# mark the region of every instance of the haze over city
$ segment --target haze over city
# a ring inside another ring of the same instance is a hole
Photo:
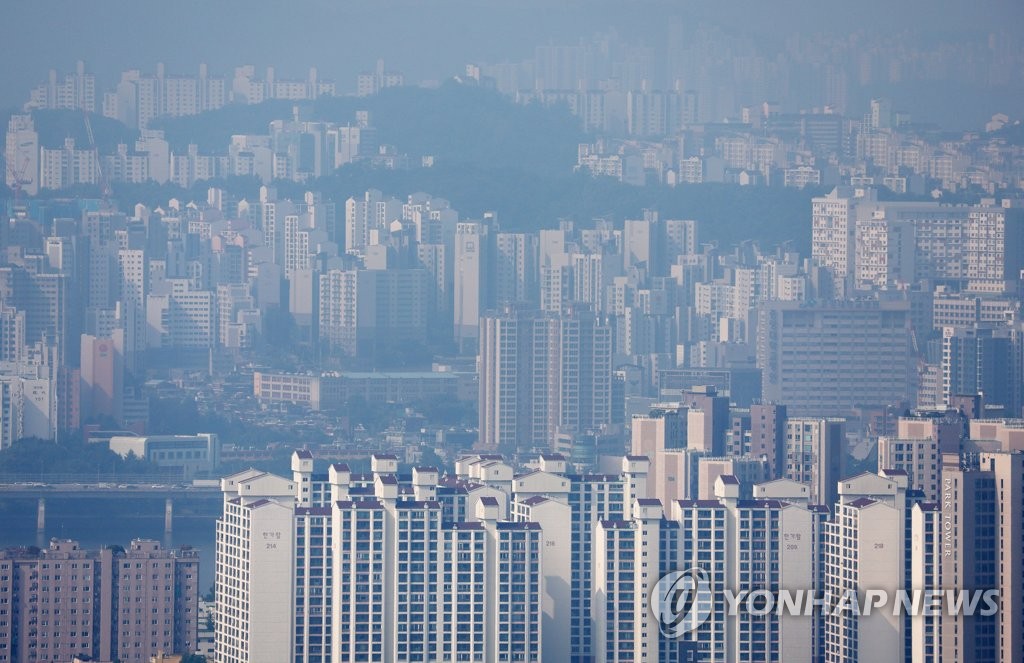
[[[347,81],[382,57],[414,81],[444,80],[467,62],[515,62],[532,56],[535,46],[546,44],[572,45],[599,33],[615,32],[626,41],[657,48],[665,47],[669,27],[678,24],[688,36],[702,23],[721,30],[726,39],[751,40],[764,57],[774,58],[794,36],[842,39],[858,33],[860,44],[877,38],[891,39],[899,50],[939,50],[965,42],[992,49],[1021,49],[1019,27],[1024,19],[1024,9],[1012,0],[986,0],[976,3],[911,1],[894,3],[871,0],[859,3],[732,0],[727,2],[597,1],[568,0],[507,2],[502,0],[422,2],[410,0],[335,2],[329,0],[297,2],[283,7],[237,0],[209,3],[198,0],[164,3],[112,0],[101,4],[49,0],[41,3],[14,2],[5,8],[6,24],[14,26],[0,43],[0,58],[15,65],[0,71],[0,107],[21,104],[20,92],[43,79],[48,68],[70,69],[78,59],[89,61],[104,82],[113,83],[122,68],[150,69],[162,61],[176,74],[192,73],[202,61],[220,72],[241,64],[277,67],[282,74],[301,77],[310,66],[318,66],[325,77]],[[922,118],[955,129],[972,128],[992,114],[1024,105],[1020,82],[993,90],[982,80],[947,88],[941,75],[929,86],[915,87],[896,100]],[[991,44],[993,38],[1008,44]]]
[[[9,1],[0,13],[0,130],[4,131],[0,207],[0,663],[338,663],[350,661],[968,662],[1024,660],[1024,11],[1019,2],[702,2],[539,0],[157,2]]]

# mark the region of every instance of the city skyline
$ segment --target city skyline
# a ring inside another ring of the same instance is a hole
[[[302,80],[312,66],[340,84],[338,92],[355,92],[357,75],[383,56],[415,85],[462,74],[466,64],[508,66],[543,57],[543,51],[570,50],[593,42],[635,71],[618,75],[646,77],[654,89],[669,89],[676,79],[708,96],[712,91],[691,67],[721,68],[716,56],[736,65],[714,72],[726,81],[741,105],[764,101],[782,102],[788,111],[840,102],[847,92],[863,106],[869,98],[898,92],[897,106],[954,131],[978,126],[995,113],[1012,111],[1019,82],[1012,80],[1022,45],[1004,28],[1020,17],[1020,8],[1007,0],[985,0],[984,9],[948,2],[939,10],[923,2],[902,3],[897,7],[821,7],[792,1],[782,31],[767,30],[772,10],[750,2],[677,4],[662,2],[640,3],[647,12],[670,20],[653,32],[642,16],[611,2],[588,3],[590,12],[577,2],[508,4],[496,0],[472,13],[469,4],[450,0],[428,11],[414,2],[333,5],[308,2],[272,21],[273,7],[194,4],[192,8],[168,13],[157,7],[142,9],[129,5],[96,13],[75,3],[49,2],[44,10],[67,16],[80,30],[66,40],[36,39],[30,50],[57,49],[41,70],[18,69],[0,84],[7,97],[0,106],[12,107],[25,102],[16,96],[45,80],[47,68],[71,70],[78,59],[96,63],[102,86],[115,86],[120,71],[134,68],[151,72],[162,62],[176,76],[194,73],[204,63],[220,76],[244,64],[279,68],[283,77]],[[143,20],[147,12],[168,26],[178,24],[185,15],[205,18],[180,25],[180,31],[194,33],[204,48],[181,53],[175,42],[131,42],[118,38],[117,24]],[[5,43],[7,60],[25,56],[21,41],[37,23],[29,5],[18,4],[11,10],[26,13],[23,30]],[[458,30],[458,38],[440,39],[425,57],[409,50],[415,33],[426,27],[439,36]],[[934,96],[935,87],[915,82],[956,80],[973,98]],[[280,35],[297,30],[322,34],[302,41],[302,47],[280,50]],[[217,31],[220,25],[236,25],[250,40]],[[945,49],[955,34],[961,52],[952,60]],[[775,76],[775,93],[758,93],[770,76]],[[348,38],[332,48],[334,25]],[[365,26],[363,31],[343,32],[350,22]],[[871,58],[857,60],[868,43]],[[590,62],[590,80],[601,69]],[[742,98],[749,93],[768,99]],[[77,43],[79,51],[64,51]]]
[[[43,2],[8,7],[0,56],[0,118],[6,186],[0,189],[0,663],[316,663],[422,661],[937,663],[1024,659],[1024,42],[1019,1],[808,3],[529,0],[246,3]]]

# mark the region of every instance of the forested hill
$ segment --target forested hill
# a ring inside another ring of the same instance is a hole
[[[416,158],[428,154],[435,157],[435,167],[391,171],[356,164],[344,167],[336,173],[306,184],[276,183],[281,196],[299,197],[307,189],[320,190],[338,202],[374,187],[399,198],[420,190],[445,198],[465,217],[478,217],[484,210],[496,211],[503,230],[534,230],[555,225],[559,218],[572,218],[585,225],[598,216],[619,221],[639,215],[644,208],[656,209],[664,216],[701,219],[701,238],[728,246],[748,238],[770,245],[790,240],[799,251],[808,249],[810,197],[820,192],[710,184],[672,188],[657,185],[634,187],[614,180],[573,173],[578,143],[589,140],[565,108],[517,104],[494,91],[449,81],[436,89],[409,87],[387,89],[373,97],[334,97],[299,103],[276,101],[250,106],[233,106],[191,117],[153,121],[177,150],[194,141],[203,152],[221,152],[235,133],[263,134],[272,119],[290,118],[296,104],[302,118],[343,124],[354,122],[356,110],[368,110],[380,141]]]
[[[663,218],[688,218],[700,220],[700,242],[714,241],[727,248],[747,239],[758,241],[766,248],[785,242],[792,242],[792,248],[809,255],[811,197],[825,192],[826,188],[801,190],[776,187],[744,187],[727,184],[709,184],[672,187],[655,184],[637,187],[609,178],[569,172],[556,176],[541,175],[516,168],[488,168],[456,165],[402,171],[380,170],[356,165],[340,169],[335,175],[317,180],[309,186],[287,183],[278,184],[278,194],[296,197],[309,188],[320,190],[338,202],[372,188],[400,198],[421,190],[448,199],[463,218],[479,218],[484,211],[496,211],[503,231],[530,231],[557,226],[559,218],[571,218],[586,228],[597,217],[609,218],[620,228],[624,218],[640,218],[643,208],[657,210]]]
[[[531,231],[556,225],[560,218],[571,218],[585,226],[597,217],[611,218],[618,225],[625,218],[636,218],[645,207],[669,217],[701,220],[700,241],[714,241],[724,248],[751,238],[769,247],[785,241],[806,255],[809,250],[810,198],[825,191],[711,184],[670,187],[654,184],[641,188],[573,172],[578,142],[589,140],[566,108],[520,105],[491,90],[449,82],[435,89],[410,87],[389,89],[373,97],[332,97],[310,102],[271,101],[256,105],[236,105],[190,117],[153,120],[151,127],[162,129],[176,152],[195,142],[203,153],[222,153],[235,133],[265,134],[271,120],[291,118],[296,104],[303,119],[353,124],[356,111],[369,110],[380,141],[414,158],[427,154],[435,157],[434,167],[405,170],[376,169],[360,163],[345,166],[336,173],[306,183],[276,182],[280,196],[299,198],[305,190],[317,190],[339,203],[372,187],[400,198],[419,190],[448,199],[464,218],[477,218],[485,211],[497,212],[502,229]],[[203,200],[208,186],[222,186],[238,197],[255,198],[260,183],[251,177],[197,183],[190,192],[171,185],[113,185],[115,199],[126,204],[163,205],[170,197]],[[81,113],[52,111],[35,114],[44,145],[71,135],[82,145],[85,139]],[[101,152],[109,152],[117,142],[134,140],[134,133],[115,121],[94,116],[93,124]],[[80,187],[59,193],[63,195],[97,196],[97,187]]]
[[[562,107],[547,108],[536,105],[519,105],[494,91],[450,81],[435,89],[412,87],[391,88],[371,97],[327,97],[311,102],[291,102],[276,100],[252,106],[233,105],[191,117],[153,120],[151,127],[163,130],[173,149],[182,150],[190,143],[196,143],[201,151],[213,153],[224,151],[233,134],[265,134],[270,120],[291,118],[296,106],[302,119],[354,125],[356,111],[370,111],[370,124],[377,129],[379,141],[415,158],[431,154],[439,163],[457,163],[495,168],[513,168],[541,174],[557,174],[569,171],[575,162],[577,145],[585,139],[579,128],[579,122]]]
[[[90,146],[83,113],[76,110],[35,109],[31,113],[34,127],[39,135],[39,142],[42,147],[53,149],[62,147],[66,138],[74,138],[77,149],[86,149]],[[89,115],[96,144],[101,154],[108,154],[116,152],[118,144],[123,143],[133,149],[138,133],[117,120],[104,117],[99,114],[93,113]],[[11,115],[22,112],[15,109],[0,110],[0,126],[5,132]]]

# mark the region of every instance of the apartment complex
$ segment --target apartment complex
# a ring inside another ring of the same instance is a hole
[[[218,525],[218,624],[216,646],[218,661],[332,660],[357,661],[421,660],[425,658],[465,658],[469,660],[505,660],[535,660],[540,657],[541,619],[541,530],[536,523],[509,521],[507,502],[468,478],[441,483],[436,468],[416,468],[410,478],[397,475],[397,459],[375,455],[371,474],[354,474],[344,465],[333,465],[326,476],[312,474],[312,457],[306,452],[295,453],[292,480],[251,470],[222,480],[226,509]]]
[[[111,546],[97,551],[81,549],[76,541],[53,539],[46,550],[13,548],[0,552],[0,662],[21,663],[32,661],[66,662],[77,656],[90,656],[95,660],[115,660],[144,663],[159,652],[193,653],[197,645],[199,578],[199,557],[195,551],[162,549],[157,541],[134,539],[127,550]]]
[[[931,203],[880,202],[874,189],[840,186],[825,196],[812,200],[812,258],[832,272],[837,297],[852,296],[855,290],[892,287],[926,280],[980,293],[1001,293],[1007,291],[1007,282],[1017,281],[1024,262],[1024,222],[1019,209],[999,207],[991,204],[974,206]]]
[[[832,509],[811,499],[808,485],[787,478],[748,486],[731,474],[716,476],[711,497],[667,502],[647,497],[650,464],[645,457],[625,456],[619,474],[575,474],[563,456],[544,453],[532,468],[517,472],[498,455],[465,456],[447,473],[425,466],[402,474],[396,457],[376,453],[367,474],[336,464],[317,474],[312,453],[294,453],[291,479],[251,470],[223,479],[224,515],[218,524],[218,660],[411,661],[432,658],[478,661],[525,660],[635,660],[638,651],[657,661],[830,660],[943,660],[944,652],[972,652],[970,660],[1004,660],[1021,639],[1019,574],[991,560],[1014,558],[1008,548],[1019,539],[1021,454],[1000,452],[948,456],[943,469],[944,501],[927,501],[899,469],[838,479]],[[1001,604],[996,618],[892,610],[895,602],[868,613],[842,606],[841,597],[876,589],[898,602],[898,591],[999,588]],[[698,598],[700,620],[682,637],[666,636],[650,603],[656,582],[668,572],[698,569],[709,593]],[[796,612],[754,609],[746,598],[786,590],[826,599]],[[947,538],[945,519],[955,520],[956,540]]]

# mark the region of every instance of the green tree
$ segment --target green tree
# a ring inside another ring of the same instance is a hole
[[[37,475],[42,479],[51,474],[77,474],[87,478],[91,474],[111,474],[127,476],[159,473],[160,469],[154,464],[131,455],[123,457],[111,451],[105,444],[85,443],[79,437],[58,443],[36,438],[24,438],[14,442],[10,447],[0,452],[0,473],[24,474]]]

